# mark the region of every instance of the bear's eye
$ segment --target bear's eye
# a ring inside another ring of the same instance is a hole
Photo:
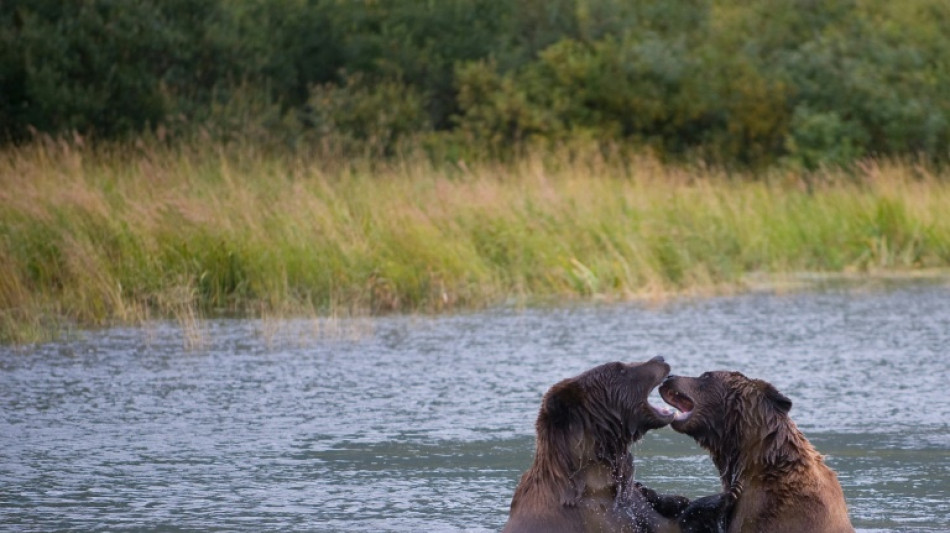
[[[698,377],[701,379],[707,379],[712,376],[710,372],[705,372]]]

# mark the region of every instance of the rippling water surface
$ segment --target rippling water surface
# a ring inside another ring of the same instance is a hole
[[[88,333],[80,340],[26,349],[0,348],[0,525],[17,530],[141,530],[474,531],[497,530],[503,525],[512,492],[533,451],[533,425],[542,393],[555,382],[608,360],[638,361],[663,354],[677,374],[694,375],[710,369],[733,369],[770,381],[795,402],[791,415],[839,474],[856,528],[871,531],[950,531],[950,357],[950,287],[928,283],[867,290],[836,290],[780,296],[759,294],[678,303],[652,308],[635,305],[590,306],[530,311],[499,310],[457,316],[273,322],[225,321],[202,324],[203,347],[184,350],[184,333],[172,324]],[[688,438],[667,428],[649,433],[635,448],[639,479],[660,490],[698,496],[717,491],[716,473],[705,453]]]

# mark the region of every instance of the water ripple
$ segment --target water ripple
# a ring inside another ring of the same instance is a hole
[[[661,353],[679,374],[694,375],[710,369],[735,369],[770,381],[794,400],[793,417],[839,472],[856,526],[862,530],[950,530],[950,405],[945,392],[950,331],[950,288],[929,283],[874,291],[837,290],[780,296],[762,294],[673,303],[653,309],[635,305],[586,306],[528,311],[500,310],[454,316],[271,322],[229,320],[203,323],[205,346],[195,351],[182,350],[182,332],[171,323],[94,332],[77,341],[39,346],[29,353],[0,349],[0,522],[19,530],[91,529],[180,530],[497,530],[504,522],[511,493],[533,452],[533,423],[542,393],[554,382],[608,360],[643,360]],[[708,457],[687,438],[666,429],[650,433],[636,448],[639,478],[660,489],[697,496],[716,490],[716,476]]]

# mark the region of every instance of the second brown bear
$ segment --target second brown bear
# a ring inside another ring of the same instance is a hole
[[[688,435],[709,452],[722,480],[724,496],[737,495],[735,503],[724,507],[728,533],[841,533],[854,531],[848,517],[844,495],[836,475],[825,463],[822,457],[787,415],[793,403],[768,382],[748,378],[739,372],[717,371],[694,377],[669,376],[659,389],[664,401],[680,410],[670,425],[674,430]]]

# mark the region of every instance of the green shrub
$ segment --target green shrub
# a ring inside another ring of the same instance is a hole
[[[795,110],[791,123],[786,145],[790,158],[812,170],[816,169],[823,165],[843,165],[855,160],[864,154],[869,138],[861,124],[855,121],[845,121],[835,112],[814,112],[802,106]]]
[[[415,88],[398,81],[390,80],[368,83],[363,75],[356,74],[347,77],[343,87],[332,84],[319,85],[313,88],[303,119],[318,139],[345,153],[361,152],[374,156],[392,155],[398,148],[400,141],[429,129],[429,118],[424,109],[424,100]]]
[[[813,2],[710,0],[561,0],[510,2],[487,0],[97,0],[76,2],[10,0],[0,3],[0,142],[22,142],[35,133],[62,135],[77,132],[105,139],[155,132],[161,137],[233,139],[306,150],[317,145],[388,158],[405,139],[422,140],[433,154],[501,157],[534,144],[558,145],[570,138],[649,149],[664,157],[698,159],[728,166],[760,166],[783,160],[811,167],[848,164],[864,156],[911,156],[946,161],[950,139],[950,4],[938,0]],[[383,101],[400,93],[408,97],[394,109]]]

